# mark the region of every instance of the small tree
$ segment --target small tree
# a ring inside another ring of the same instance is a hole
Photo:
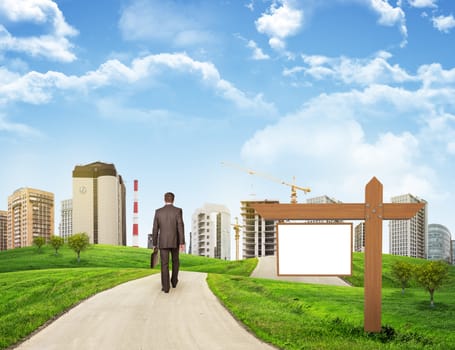
[[[58,249],[64,244],[64,240],[62,237],[53,235],[50,238],[49,242],[51,246],[55,249],[55,255],[59,254],[58,253]]]
[[[35,236],[33,240],[33,244],[37,246],[38,247],[38,251],[41,252],[41,248],[45,243],[45,238],[41,236]]]
[[[402,293],[404,293],[405,289],[408,285],[409,282],[413,275],[413,271],[414,269],[412,264],[402,261],[397,261],[392,265],[392,269],[391,271],[394,278],[399,282],[402,289]]]
[[[446,262],[442,261],[430,261],[418,266],[416,272],[416,276],[417,282],[427,290],[430,294],[430,303],[431,307],[434,307],[434,294],[435,290],[439,288],[448,277],[449,266]]]
[[[73,235],[68,238],[68,244],[70,248],[74,250],[77,254],[77,258],[78,264],[80,261],[80,252],[86,249],[89,245],[89,239],[88,235],[84,232],[80,232],[82,233],[77,233]]]

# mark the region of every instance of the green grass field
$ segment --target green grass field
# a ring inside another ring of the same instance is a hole
[[[230,312],[260,338],[283,349],[455,349],[455,268],[451,267],[449,281],[435,293],[435,307],[430,309],[429,294],[413,283],[403,294],[391,277],[390,268],[395,260],[402,259],[418,264],[423,260],[384,255],[383,260],[382,320],[383,332],[376,334],[367,334],[363,330],[363,254],[354,253],[353,275],[347,279],[354,287],[342,287],[315,285],[249,278],[258,260],[226,261],[182,254],[181,259],[182,270],[209,272],[208,285]],[[124,282],[158,272],[158,270],[149,268],[150,250],[142,248],[120,247],[96,245],[81,253],[81,263],[77,263],[76,254],[64,246],[56,256],[50,247],[43,247],[40,253],[36,247],[24,248],[0,252],[0,349],[5,349],[19,341],[47,322],[91,295]]]

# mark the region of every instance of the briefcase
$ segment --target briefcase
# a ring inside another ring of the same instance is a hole
[[[159,249],[157,248],[155,248],[151,254],[150,263],[150,267],[153,268],[157,266],[159,262]]]

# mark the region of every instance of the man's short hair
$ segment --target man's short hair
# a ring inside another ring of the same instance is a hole
[[[165,192],[164,198],[165,202],[169,203],[173,203],[174,201],[175,195],[171,192],[167,192],[166,194]]]

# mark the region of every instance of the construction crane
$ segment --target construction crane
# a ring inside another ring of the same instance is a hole
[[[253,170],[247,169],[235,164],[226,162],[222,162],[222,165],[229,166],[248,173],[248,174],[253,175],[257,175],[268,179],[275,182],[291,187],[291,203],[295,204],[296,202],[297,204],[297,190],[303,191],[305,194],[311,191],[311,189],[306,187],[302,187],[295,184],[295,175],[293,178],[293,183],[289,183],[279,179],[267,174],[258,172]]]

